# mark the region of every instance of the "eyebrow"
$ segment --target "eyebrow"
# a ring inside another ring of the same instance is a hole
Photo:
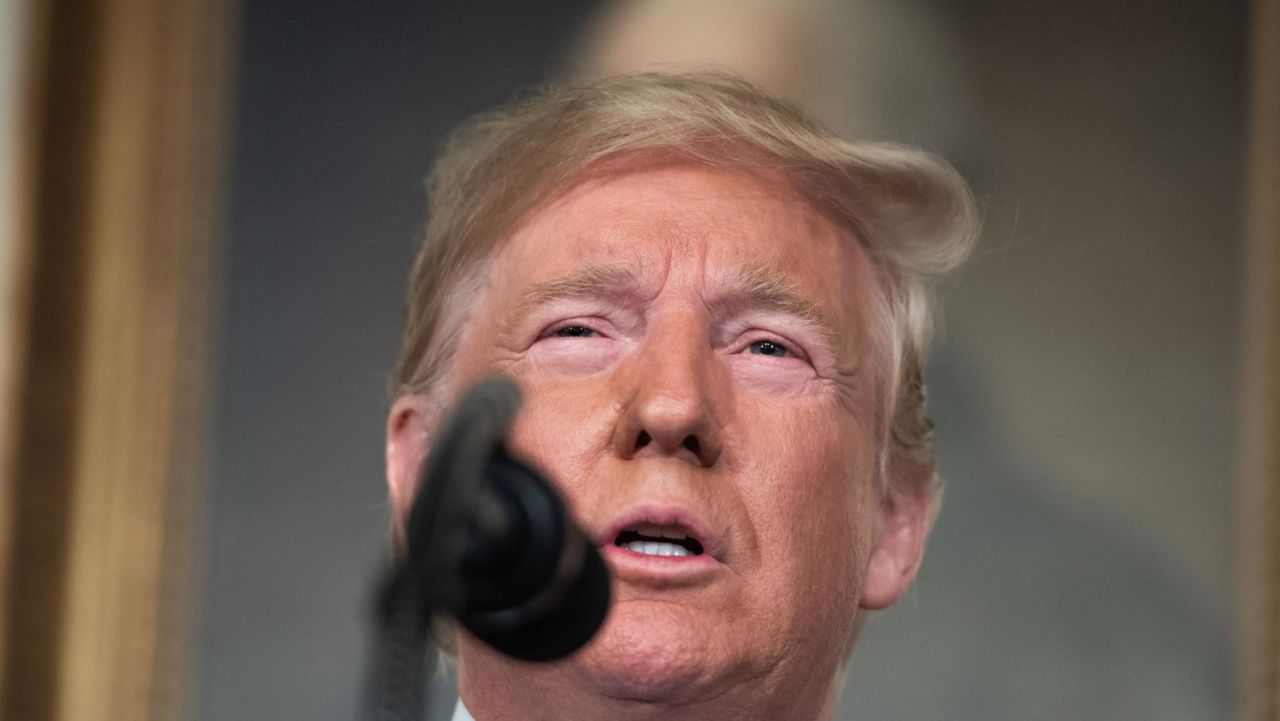
[[[726,314],[755,310],[786,315],[796,318],[819,332],[823,341],[830,347],[834,347],[836,330],[829,317],[818,304],[807,298],[775,271],[764,265],[749,265],[733,269],[719,279],[721,289],[709,304],[714,309]]]
[[[618,297],[629,299],[641,296],[639,277],[628,267],[616,264],[593,264],[584,267],[566,276],[542,282],[522,294],[516,309],[505,325],[510,329],[518,328],[532,311],[542,306],[558,301],[578,299],[592,299]]]
[[[834,346],[837,333],[827,314],[814,302],[807,298],[775,271],[764,265],[748,265],[735,268],[720,276],[718,290],[708,304],[713,311],[725,315],[751,311],[771,312],[790,316],[815,329],[829,348]],[[591,264],[563,277],[542,282],[522,294],[516,311],[505,324],[509,328],[518,328],[527,316],[540,306],[563,300],[613,298],[628,300],[643,296],[640,279],[631,268],[617,264]]]

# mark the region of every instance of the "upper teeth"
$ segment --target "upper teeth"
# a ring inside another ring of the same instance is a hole
[[[645,536],[657,538],[664,538],[676,540],[683,540],[688,538],[687,534],[669,527],[654,525],[640,525],[634,529],[636,533]]]
[[[631,541],[622,546],[629,550],[647,555],[666,556],[688,556],[693,555],[691,551],[680,545],[672,543],[649,541]]]

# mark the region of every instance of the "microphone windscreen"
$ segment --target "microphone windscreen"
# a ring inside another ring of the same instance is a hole
[[[528,661],[554,661],[568,656],[587,644],[603,624],[608,612],[610,599],[609,576],[604,562],[596,548],[587,543],[582,570],[567,589],[562,600],[545,616],[505,632],[489,630],[478,636],[498,651],[513,658]]]

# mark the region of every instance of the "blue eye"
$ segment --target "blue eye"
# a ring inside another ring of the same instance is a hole
[[[761,340],[752,343],[749,347],[749,353],[779,357],[784,357],[790,354],[787,348],[779,343],[773,341]]]
[[[595,335],[595,331],[586,327],[578,325],[568,325],[555,330],[552,335],[560,337],[589,337]]]

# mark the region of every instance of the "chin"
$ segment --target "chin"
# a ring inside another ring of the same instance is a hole
[[[679,702],[687,699],[706,698],[728,679],[732,678],[735,668],[724,638],[711,638],[708,631],[717,625],[710,620],[700,618],[694,610],[676,604],[652,601],[630,601],[617,604],[596,639],[574,659],[573,664],[600,693],[617,699],[644,702]]]

